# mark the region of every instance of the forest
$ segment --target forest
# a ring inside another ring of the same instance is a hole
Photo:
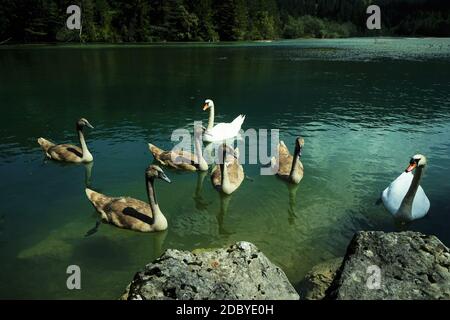
[[[126,1],[115,0],[1,0],[0,5],[0,43],[79,42],[105,42],[109,43],[132,42],[189,41],[227,41],[308,38],[331,38],[361,36],[450,36],[450,1],[446,0],[245,0],[133,0]],[[367,14],[365,9],[372,3],[381,7],[382,30],[367,30],[366,25]],[[66,24],[67,14],[66,9],[71,3],[81,7],[81,31],[67,29]]]

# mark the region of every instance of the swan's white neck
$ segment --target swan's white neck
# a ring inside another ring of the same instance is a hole
[[[149,179],[146,178],[147,195],[148,197],[150,206],[152,210],[157,206],[157,201],[155,192],[154,187],[154,180],[153,178]]]
[[[167,227],[167,221],[165,217],[161,211],[157,202],[156,195],[154,187],[154,180],[153,178],[151,179],[147,179],[147,193],[149,201],[149,204],[152,210],[153,216],[153,223],[152,227],[156,230],[165,230]]]
[[[92,155],[88,149],[84,136],[82,129],[81,128],[76,131],[78,131],[80,146],[81,144],[82,154],[82,160],[86,162],[89,162],[93,160],[93,159]]]
[[[411,184],[401,204],[397,213],[397,216],[401,216],[407,218],[412,218],[412,207],[415,195],[416,195],[422,175],[423,171],[423,167],[417,167],[415,170],[413,179],[412,180]]]
[[[222,189],[226,194],[227,192],[227,191],[231,189],[230,181],[229,180],[227,164],[226,163],[224,159],[223,163],[220,164],[221,174],[221,179],[222,177],[221,185]]]
[[[214,119],[215,113],[214,109],[214,105],[213,103],[209,109],[210,110],[209,113],[209,119],[207,129],[209,130],[213,128],[214,126]]]

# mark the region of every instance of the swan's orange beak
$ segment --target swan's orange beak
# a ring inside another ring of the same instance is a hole
[[[414,163],[410,163],[410,164],[405,171],[406,172],[411,172],[417,165],[415,162]]]
[[[203,107],[203,111],[207,110],[209,107],[208,103],[207,105],[206,103]]]

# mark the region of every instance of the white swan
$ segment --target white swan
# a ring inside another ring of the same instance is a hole
[[[383,191],[381,198],[383,203],[387,210],[397,218],[408,221],[419,219],[426,215],[430,207],[430,202],[421,186],[419,184],[423,171],[423,170],[427,163],[427,158],[419,153],[411,158],[409,167]],[[414,174],[411,172],[415,169]]]
[[[203,140],[207,142],[221,142],[225,140],[233,138],[237,136],[245,119],[245,115],[240,115],[234,119],[231,123],[219,123],[214,126],[214,102],[210,99],[206,99],[203,107],[203,111],[209,109],[209,119],[207,128],[204,133]]]

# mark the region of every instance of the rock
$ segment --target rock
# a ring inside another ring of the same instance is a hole
[[[343,259],[342,257],[326,261],[315,266],[312,269],[305,277],[300,285],[301,297],[302,299],[311,300],[320,300],[324,298],[326,291],[330,286],[334,279],[338,270],[342,263]]]
[[[382,232],[358,232],[354,237],[348,247],[344,261],[327,293],[327,298],[332,299],[450,299],[450,255],[449,250],[436,236],[428,236],[415,232],[386,233]]]
[[[122,295],[118,300],[128,300],[129,294],[129,292],[131,284],[130,284],[126,287],[125,291]]]
[[[270,262],[267,257],[252,244],[247,242],[239,242],[227,248],[192,252],[168,249],[160,258],[145,266],[144,270],[137,273],[130,285],[129,292],[126,297],[131,300],[140,299],[243,299],[261,300],[266,299],[300,299],[298,295],[282,270]]]

